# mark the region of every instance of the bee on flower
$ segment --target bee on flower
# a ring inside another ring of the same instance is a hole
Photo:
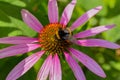
[[[21,10],[21,12],[23,20],[27,25],[38,33],[38,38],[34,38],[22,36],[8,37],[0,38],[0,43],[5,44],[14,44],[14,45],[1,50],[0,51],[0,59],[7,57],[14,56],[19,54],[23,54],[30,51],[34,50],[38,48],[41,48],[41,51],[39,51],[33,54],[26,58],[16,65],[6,78],[6,80],[15,80],[19,78],[23,75],[40,59],[42,55],[47,55],[47,57],[44,62],[42,66],[41,66],[37,76],[36,80],[46,80],[48,77],[49,75],[49,80],[62,80],[62,73],[61,69],[60,58],[61,54],[65,57],[66,61],[69,65],[69,66],[72,70],[76,79],[79,80],[86,80],[84,73],[82,70],[82,69],[78,63],[75,61],[77,60],[81,63],[92,72],[97,75],[103,78],[107,77],[103,70],[96,62],[96,61],[91,58],[82,52],[76,49],[71,47],[71,45],[75,44],[76,45],[90,47],[103,47],[112,49],[116,49],[120,48],[120,45],[104,40],[100,39],[84,39],[91,36],[93,36],[102,32],[110,29],[114,27],[115,26],[114,24],[110,25],[108,25],[98,26],[91,29],[80,32],[76,34],[73,34],[73,31],[80,26],[85,23],[92,17],[99,12],[102,8],[102,6],[99,6],[92,9],[88,11],[77,19],[75,20],[71,26],[67,26],[68,22],[70,21],[73,10],[76,4],[76,0],[72,0],[65,8],[60,19],[60,22],[58,19],[58,10],[57,1],[55,0],[49,0],[48,3],[48,12],[49,24],[47,24],[44,26],[28,11],[24,9]]]

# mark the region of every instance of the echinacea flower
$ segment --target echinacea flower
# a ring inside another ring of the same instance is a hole
[[[88,11],[80,17],[69,27],[66,26],[68,23],[70,19],[74,8],[76,3],[76,0],[72,0],[66,7],[63,12],[60,21],[58,21],[58,12],[57,1],[55,0],[49,0],[48,5],[48,16],[50,23],[47,25],[43,27],[43,25],[28,11],[24,9],[21,11],[22,17],[25,23],[31,28],[37,32],[38,32],[39,36],[38,38],[22,37],[23,36],[15,37],[10,37],[0,38],[0,43],[7,44],[14,44],[13,46],[0,50],[0,58],[3,58],[17,55],[18,54],[23,54],[30,51],[34,50],[38,48],[41,48],[41,51],[35,53],[21,61],[20,63],[16,65],[14,69],[9,73],[6,79],[7,80],[15,80],[22,76],[24,74],[40,59],[43,54],[45,54],[48,56],[47,57],[40,69],[37,76],[37,80],[45,80],[49,77],[50,80],[62,80],[62,76],[60,60],[59,57],[62,55],[64,55],[66,60],[73,72],[77,80],[86,80],[86,79],[82,70],[78,63],[77,63],[75,59],[76,59],[79,61],[92,72],[97,75],[101,77],[105,78],[106,76],[104,72],[100,66],[91,58],[85,54],[78,50],[71,47],[72,44],[75,44],[80,46],[93,47],[103,47],[107,48],[114,49],[120,48],[120,46],[114,43],[99,39],[85,39],[87,37],[93,36],[97,34],[110,29],[114,27],[114,25],[99,26],[91,29],[80,32],[76,34],[72,34],[73,31],[79,26],[80,26],[86,22],[97,13],[102,9],[102,6],[99,6]],[[80,39],[83,38],[85,38],[84,39]]]

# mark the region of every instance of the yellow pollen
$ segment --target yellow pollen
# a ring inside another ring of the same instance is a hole
[[[58,23],[52,23],[54,24],[49,24],[47,25],[40,31],[39,36],[39,41],[42,48],[46,51],[53,54],[58,53],[63,53],[64,49],[65,51],[67,47],[68,48],[70,46],[71,42],[70,42],[68,37],[66,37],[66,35],[69,36],[69,33],[65,33],[64,30],[65,30],[65,26]]]

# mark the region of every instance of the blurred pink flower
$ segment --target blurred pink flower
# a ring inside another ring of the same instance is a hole
[[[86,79],[82,70],[78,63],[76,62],[75,58],[79,61],[86,67],[95,74],[101,77],[105,78],[106,76],[104,72],[98,64],[91,58],[85,54],[80,51],[70,47],[70,45],[74,44],[82,46],[91,47],[103,47],[107,48],[114,49],[120,48],[120,46],[114,43],[99,39],[80,39],[96,35],[97,34],[110,29],[114,27],[114,25],[98,26],[89,30],[86,30],[73,35],[72,36],[72,31],[78,27],[85,23],[92,17],[102,9],[102,6],[99,6],[88,11],[76,20],[70,27],[71,28],[66,28],[66,26],[68,23],[70,19],[74,8],[76,3],[76,0],[72,0],[65,8],[62,14],[62,16],[59,23],[58,18],[58,12],[57,1],[55,0],[49,0],[48,5],[48,17],[50,22],[51,23],[47,25],[43,27],[43,26],[31,13],[24,9],[21,11],[22,17],[24,21],[28,26],[34,30],[39,33],[39,38],[21,37],[23,36],[15,37],[10,37],[0,38],[0,43],[7,44],[13,44],[15,45],[1,50],[0,51],[0,58],[3,58],[17,55],[18,54],[23,54],[30,51],[34,50],[38,48],[42,48],[42,50],[36,53],[35,53],[21,61],[20,63],[16,65],[14,69],[9,73],[6,79],[7,80],[15,80],[22,76],[25,73],[40,59],[43,54],[45,54],[48,56],[37,75],[37,80],[46,80],[49,74],[49,79],[52,80],[62,80],[61,66],[59,57],[62,53],[64,55],[71,69],[72,69],[75,76],[77,80],[86,80]]]

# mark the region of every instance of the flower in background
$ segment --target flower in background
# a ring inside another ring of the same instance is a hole
[[[49,74],[49,79],[52,80],[62,80],[61,66],[59,57],[62,55],[64,55],[66,60],[73,72],[77,80],[86,80],[86,79],[82,70],[78,63],[76,62],[75,58],[79,61],[86,67],[95,74],[101,77],[105,78],[106,76],[104,72],[100,66],[91,58],[85,54],[78,50],[71,47],[72,44],[75,44],[80,46],[93,47],[103,47],[107,48],[114,49],[120,48],[120,46],[114,43],[99,39],[80,39],[96,35],[97,34],[110,29],[114,27],[114,25],[98,26],[89,30],[87,30],[80,32],[76,34],[72,34],[73,31],[79,26],[80,26],[86,22],[103,8],[100,6],[99,6],[88,11],[80,17],[69,27],[66,26],[68,23],[70,19],[74,8],[76,3],[76,0],[72,0],[65,8],[60,19],[60,21],[58,21],[58,12],[57,1],[55,0],[49,0],[48,5],[48,16],[50,23],[47,25],[43,27],[43,25],[28,11],[24,9],[21,11],[22,17],[25,23],[31,28],[37,32],[38,32],[39,36],[38,38],[22,37],[23,36],[14,37],[10,37],[0,38],[0,43],[7,44],[14,44],[13,46],[0,50],[0,58],[3,58],[13,56],[20,54],[23,54],[30,51],[34,50],[38,48],[41,48],[41,51],[35,53],[21,61],[20,63],[16,65],[14,69],[9,73],[6,79],[7,80],[15,80],[22,76],[25,73],[40,59],[43,54],[47,55],[47,57],[40,69],[37,76],[37,80],[46,80]]]

